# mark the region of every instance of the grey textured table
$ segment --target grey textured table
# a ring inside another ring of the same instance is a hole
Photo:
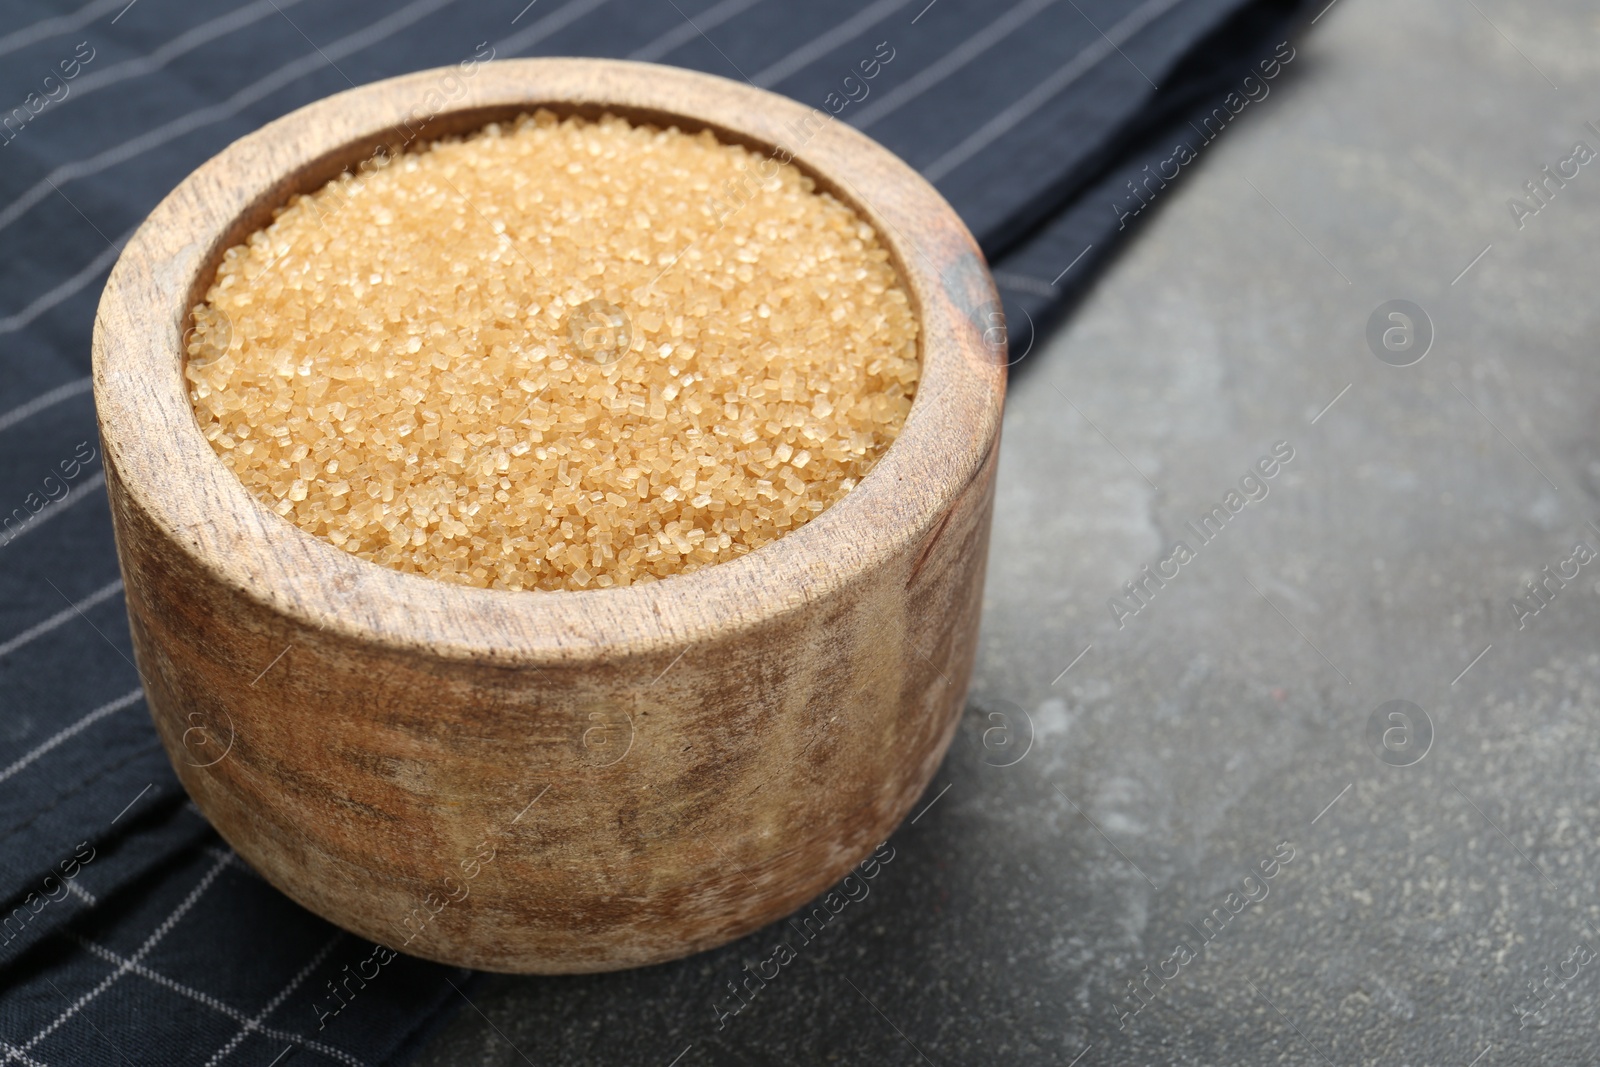
[[[581,979],[490,979],[420,1060],[434,1065],[866,1063],[1500,1065],[1590,1063],[1600,986],[1600,912],[1592,874],[1600,865],[1600,602],[1600,457],[1595,450],[1599,165],[1576,162],[1575,141],[1599,150],[1600,16],[1588,0],[1339,1],[1299,40],[1291,69],[1150,203],[1139,235],[1066,326],[1016,367],[1006,425],[981,649],[964,725],[915,822],[902,827],[866,898],[851,904],[736,1015],[727,985],[773,952],[779,930],[671,966]],[[1397,298],[1420,304],[1435,334],[1420,363],[1425,322],[1379,316],[1380,361],[1367,339],[1369,317]],[[1240,481],[1280,442],[1294,453],[1267,479]],[[1546,168],[1577,176],[1546,181],[1543,207],[1523,188]]]

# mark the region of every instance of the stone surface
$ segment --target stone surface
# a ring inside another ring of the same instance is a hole
[[[781,927],[674,965],[578,979],[488,979],[418,1060],[423,1064],[1081,1064],[1568,1064],[1590,1058],[1600,972],[1574,945],[1600,950],[1600,907],[1587,874],[1600,864],[1600,559],[1584,567],[1534,616],[1511,606],[1535,576],[1600,543],[1594,366],[1600,159],[1518,225],[1506,201],[1583,141],[1600,150],[1599,12],[1583,0],[1538,3],[1340,0],[1294,43],[1301,53],[1264,102],[1207,147],[1066,327],[1016,368],[1006,429],[981,649],[965,724],[919,815],[892,838],[894,857],[812,942],[735,1016],[726,984],[774,953]],[[1437,335],[1423,360],[1402,368],[1378,360],[1365,339],[1369,315],[1393,298],[1420,304]],[[1294,455],[1208,544],[1188,529],[1281,440]],[[1180,540],[1194,553],[1136,615],[1115,619],[1107,601]],[[1169,961],[1140,1012],[1127,989]],[[1541,1009],[1527,988],[1554,972]],[[1394,699],[1421,708],[1389,721]],[[1244,885],[1265,860],[1274,878]]]

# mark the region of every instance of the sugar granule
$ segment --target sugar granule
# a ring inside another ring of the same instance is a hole
[[[740,556],[801,526],[853,488],[894,440],[910,409],[919,376],[916,319],[900,278],[871,226],[795,168],[703,134],[632,125],[616,117],[562,120],[545,110],[350,172],[284,207],[269,226],[227,251],[205,301],[194,309],[185,370],[200,427],[225,463],[271,510],[344,550],[392,568],[470,585],[508,589],[584,589],[653,580]]]

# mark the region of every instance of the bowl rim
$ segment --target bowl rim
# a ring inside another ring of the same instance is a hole
[[[580,664],[675,650],[768,623],[829,595],[928,536],[987,463],[997,442],[1006,379],[1005,354],[984,332],[998,298],[978,245],[943,196],[897,156],[826,112],[728,79],[655,64],[582,57],[483,61],[466,78],[447,66],[371,83],[308,104],[239,139],[191,173],[156,207],[123,249],[101,296],[93,336],[93,389],[111,486],[213,580],[308,627],[355,641],[456,660],[518,665]],[[182,372],[182,334],[227,248],[263,225],[294,194],[320,186],[423,118],[429,141],[542,106],[563,114],[611,114],[715,135],[790,161],[870,221],[891,253],[918,316],[921,375],[911,411],[897,439],[853,490],[799,528],[741,557],[651,582],[602,589],[513,591],[472,587],[405,572],[349,554],[271,511],[228,469],[199,429]],[[462,95],[443,108],[424,103],[452,76]]]

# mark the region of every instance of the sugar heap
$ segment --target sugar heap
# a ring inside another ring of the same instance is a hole
[[[188,335],[186,373],[198,421],[223,461],[265,505],[308,532],[380,565],[470,585],[508,589],[577,589],[629,585],[736,558],[801,526],[853,488],[897,436],[918,385],[917,323],[900,277],[870,225],[796,169],[702,134],[632,125],[618,118],[563,120],[545,111],[371,164],[287,205],[269,226],[227,252]]]

